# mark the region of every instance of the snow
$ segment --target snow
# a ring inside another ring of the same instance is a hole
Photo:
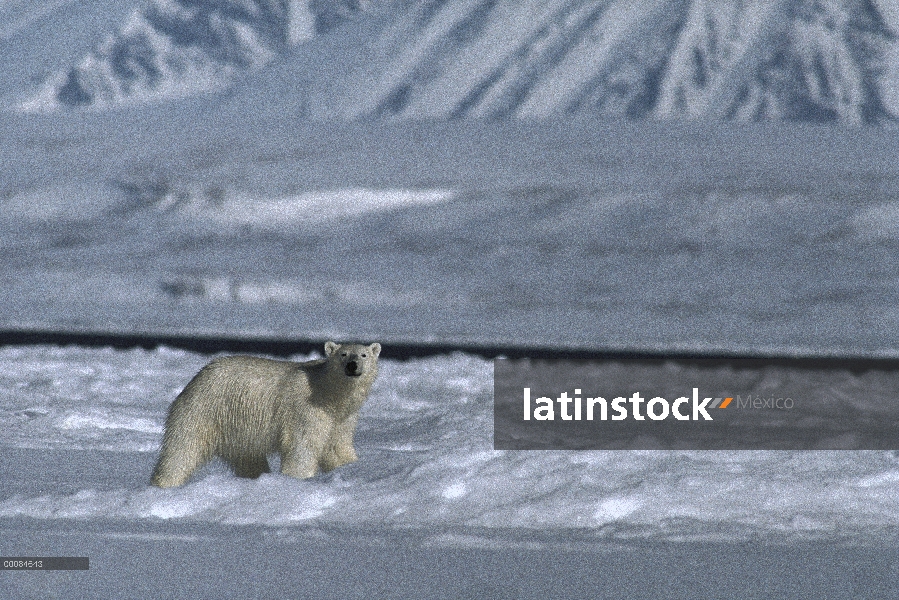
[[[889,128],[705,122],[831,118],[841,124],[888,123],[897,113],[897,9],[889,2],[645,3],[553,0],[528,19],[508,1],[455,0],[441,3],[291,1],[277,19],[229,23],[234,46],[180,48],[145,19],[147,7],[184,9],[183,3],[94,2],[0,3],[0,307],[0,330],[279,340],[331,339],[514,349],[898,358],[899,137]],[[160,490],[148,486],[168,404],[210,356],[170,348],[124,349],[44,346],[0,346],[0,541],[5,552],[90,555],[90,578],[0,576],[0,597],[174,597],[188,587],[200,597],[798,597],[895,597],[899,467],[895,452],[495,451],[492,446],[492,372],[487,357],[458,353],[402,361],[386,358],[358,430],[359,462],[304,482],[272,474],[253,481],[235,479],[221,463],[210,464],[182,489]],[[896,403],[890,374],[836,369],[825,378],[787,369],[779,381],[839,399],[867,393],[887,415]],[[79,64],[100,88],[108,110],[58,110],[58,88]],[[110,48],[133,52],[146,37],[163,76],[155,83],[117,79]],[[42,115],[6,110],[43,97]],[[210,58],[231,49],[249,59],[238,65]],[[782,64],[770,56],[772,39],[782,42]],[[175,572],[174,554],[198,568]],[[349,571],[342,588],[333,565]],[[675,364],[671,385],[686,376]]]
[[[305,107],[304,118],[362,120],[383,116],[400,119],[491,118],[557,118],[572,114],[633,119],[773,120],[826,121],[848,124],[888,124],[895,120],[896,57],[895,12],[891,5],[847,0],[809,5],[798,0],[652,3],[563,1],[541,2],[458,0],[437,5],[386,0],[375,2],[250,2],[237,6],[190,3],[183,5],[160,1],[126,4],[132,16],[98,3],[80,10],[104,25],[86,24],[91,33],[60,33],[71,3],[55,3],[40,10],[15,4],[0,14],[0,40],[8,37],[12,58],[5,98],[28,113],[76,107],[112,108],[247,88],[247,83],[290,73],[289,103]],[[25,36],[41,28],[53,33],[56,59],[43,58]]]
[[[315,34],[315,15],[309,10],[308,3],[302,0],[290,0],[289,4],[288,21],[288,44],[294,45],[312,38]]]
[[[461,353],[402,361],[383,359],[368,403],[363,407],[357,438],[359,462],[303,482],[272,473],[251,481],[235,478],[220,461],[209,464],[182,488],[163,490],[129,482],[147,480],[157,454],[167,407],[179,390],[210,357],[164,347],[149,351],[26,346],[0,348],[0,445],[32,451],[53,450],[82,454],[88,462],[102,450],[113,465],[118,457],[141,452],[145,457],[145,473],[75,472],[66,475],[71,492],[47,491],[38,478],[12,483],[0,499],[0,518],[150,521],[174,519],[236,525],[422,529],[462,536],[473,526],[482,532],[480,539],[503,539],[513,530],[532,530],[563,537],[573,527],[596,541],[649,539],[668,540],[741,540],[888,539],[899,525],[899,463],[895,452],[840,452],[494,451],[492,445],[492,361]],[[891,374],[874,372],[829,386],[834,395],[861,385],[872,394],[891,394]],[[799,370],[779,373],[780,384],[802,388],[805,375]],[[668,365],[671,380],[689,379],[687,366]]]
[[[897,137],[888,131],[789,126],[618,125],[600,121],[542,124],[507,123],[309,124],[282,119],[277,103],[249,116],[231,106],[190,102],[169,108],[154,129],[144,125],[157,110],[11,119],[4,123],[0,225],[0,299],[9,308],[0,315],[2,328],[271,338],[342,339],[675,352],[896,356],[898,344],[894,262]]]
[[[256,199],[245,197],[218,198],[211,203],[200,200],[179,208],[182,212],[198,221],[198,225],[207,227],[210,222],[218,229],[245,226],[253,226],[260,229],[288,229],[330,220],[354,218],[371,213],[418,205],[430,205],[450,200],[454,195],[453,190],[410,190],[404,189],[388,190],[375,190],[360,188],[307,192],[293,197]],[[157,203],[157,210],[166,211],[179,202],[177,195],[169,194]]]

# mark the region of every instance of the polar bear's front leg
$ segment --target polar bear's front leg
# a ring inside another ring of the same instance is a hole
[[[312,478],[318,471],[319,459],[323,452],[330,433],[326,428],[317,427],[308,427],[282,441],[280,473],[300,479]]]
[[[328,472],[340,466],[357,461],[358,457],[353,445],[353,439],[359,415],[353,415],[340,423],[336,424],[332,435],[327,444],[324,452],[319,461],[319,466],[323,472]]]

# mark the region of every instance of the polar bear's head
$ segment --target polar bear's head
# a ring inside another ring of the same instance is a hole
[[[377,366],[377,358],[381,350],[381,344],[375,343],[370,345],[354,344],[338,344],[329,340],[325,345],[325,351],[328,361],[339,366],[341,372],[350,377],[358,377],[376,372]]]

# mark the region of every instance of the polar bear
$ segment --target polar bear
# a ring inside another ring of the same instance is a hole
[[[360,409],[367,397],[376,375],[381,345],[339,344],[330,341],[325,344],[326,358],[302,362],[283,361],[247,356],[234,356],[216,359],[203,368],[187,385],[171,405],[167,418],[160,456],[152,477],[152,484],[163,488],[183,485],[195,470],[214,457],[220,457],[230,464],[237,476],[255,478],[270,471],[266,455],[277,452],[281,455],[281,473],[298,478],[311,478],[320,469],[325,472],[358,459],[352,441]]]

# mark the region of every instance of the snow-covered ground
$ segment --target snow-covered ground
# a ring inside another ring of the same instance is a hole
[[[562,544],[572,532],[581,543],[615,540],[773,541],[854,540],[868,543],[893,539],[899,527],[899,461],[895,452],[830,452],[494,451],[493,446],[492,362],[462,353],[404,361],[382,360],[379,377],[362,414],[357,439],[360,462],[304,482],[272,474],[253,481],[234,478],[223,463],[212,463],[182,488],[163,490],[147,486],[169,402],[209,357],[164,347],[151,351],[28,346],[0,348],[0,444],[15,456],[39,456],[41,451],[82,456],[76,473],[50,468],[62,480],[51,486],[35,471],[4,480],[0,518],[23,516],[39,519],[150,521],[178,520],[265,526],[341,526],[367,530],[424,530],[464,546],[470,531],[477,530],[480,544],[531,531]],[[116,463],[134,453],[146,456],[144,472],[117,472],[90,460]],[[784,385],[803,380],[803,372],[781,374]],[[888,374],[867,374],[871,390]],[[690,378],[682,367],[670,369],[674,380]]]
[[[899,162],[896,9],[886,1],[647,2],[556,0],[549,2],[268,1],[12,2],[0,8],[0,329],[275,340],[343,339],[469,347],[899,358]],[[0,553],[90,555],[91,573],[0,573],[0,597],[147,597],[208,596],[283,597],[896,597],[899,468],[892,452],[501,452],[492,450],[491,363],[484,357],[452,353],[402,362],[387,358],[361,422],[358,463],[303,483],[274,475],[246,482],[211,464],[183,489],[159,490],[148,486],[167,404],[209,357],[164,347],[152,351],[25,345],[0,348]],[[874,372],[847,379],[890,403],[893,384]],[[780,121],[838,122],[826,127]],[[206,570],[181,570],[182,559]],[[846,128],[863,121],[883,128]]]
[[[895,136],[889,132],[798,127],[619,126],[606,123],[533,125],[420,123],[409,126],[288,126],[262,115],[215,130],[185,113],[147,129],[148,112],[38,120],[17,116],[3,126],[0,292],[3,329],[376,341],[555,348],[895,357],[899,353]],[[148,486],[167,405],[208,357],[170,349],[121,351],[37,346],[0,348],[0,544],[14,555],[89,555],[94,566],[88,575],[2,573],[3,597],[159,597],[187,587],[209,595],[348,597],[507,597],[595,597],[596,590],[627,597],[686,598],[699,588],[711,597],[816,597],[895,596],[898,467],[890,452],[497,452],[492,449],[491,364],[483,358],[458,354],[384,364],[359,432],[360,462],[305,483],[273,475],[243,482],[213,464],[182,489],[161,491]],[[334,561],[351,561],[350,575],[327,586]],[[193,574],[176,570],[173,556],[207,569]],[[712,568],[687,568],[702,556],[725,557]],[[534,560],[552,569],[528,570]]]

